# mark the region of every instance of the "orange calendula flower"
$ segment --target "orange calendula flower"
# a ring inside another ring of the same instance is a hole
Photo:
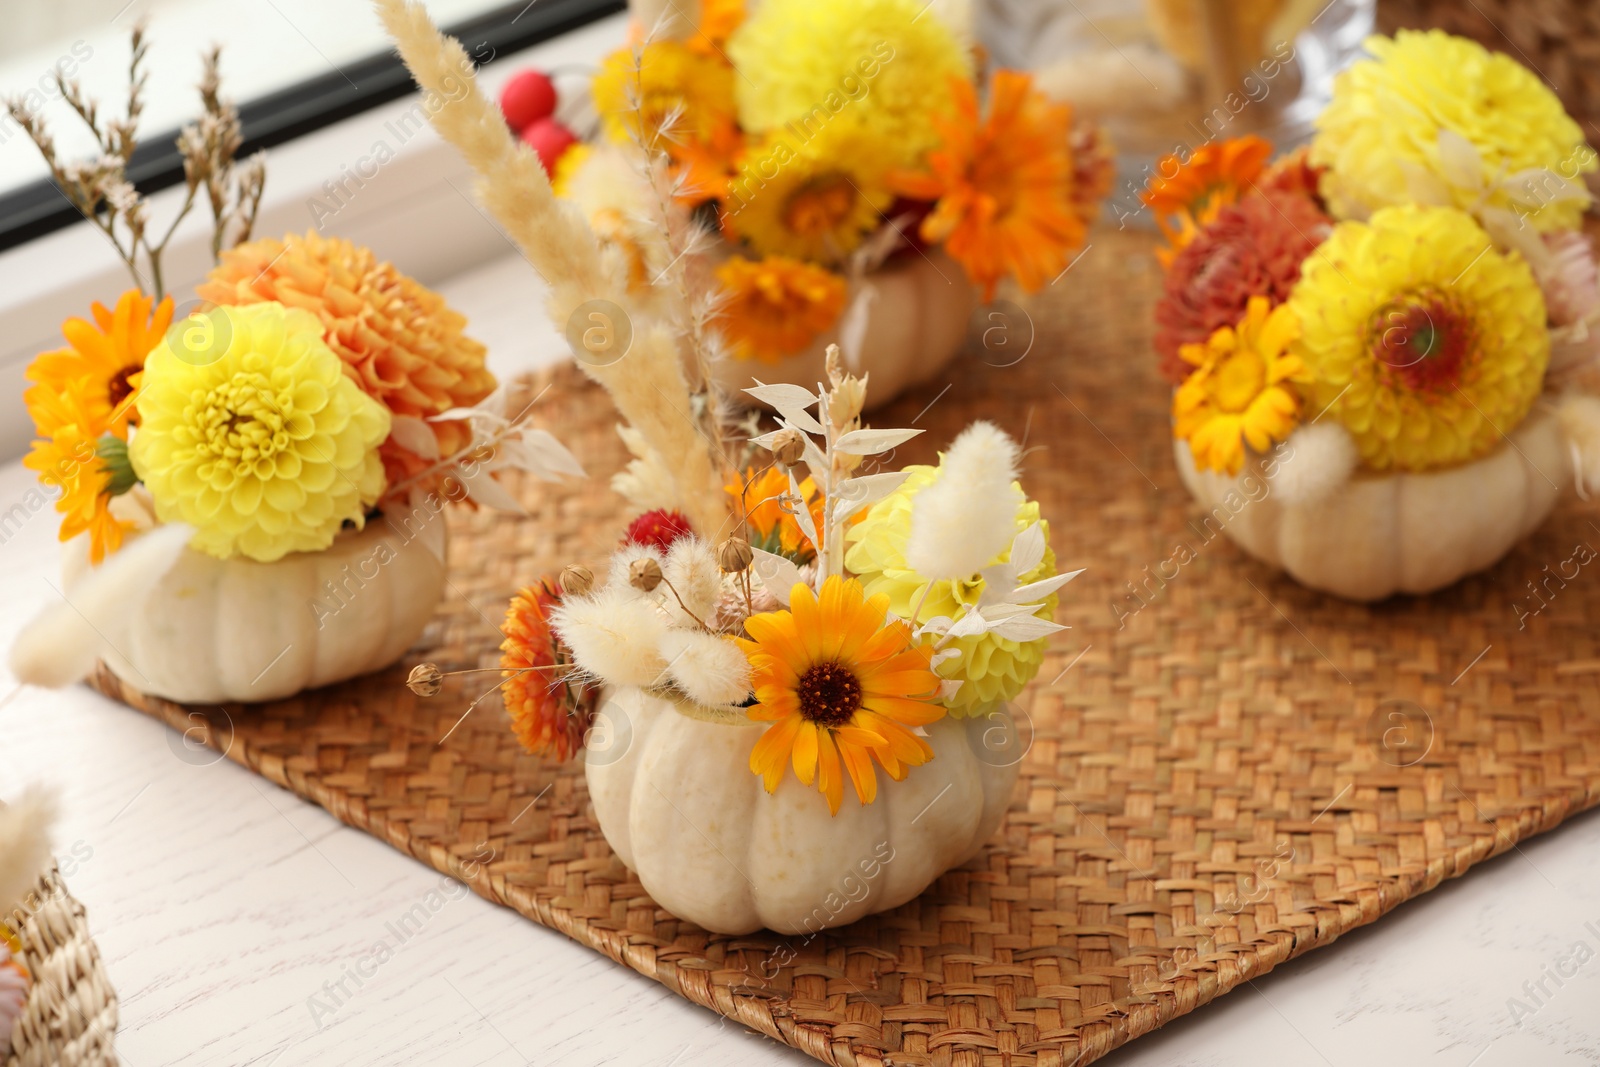
[[[1272,148],[1271,143],[1257,136],[1247,136],[1208,143],[1195,150],[1185,162],[1176,155],[1165,156],[1156,164],[1156,171],[1140,198],[1156,214],[1156,221],[1173,247],[1162,256],[1163,263],[1192,240],[1198,230],[1213,220],[1221,209],[1238,201],[1243,193],[1250,191],[1262,175]]]
[[[37,473],[41,482],[58,493],[55,508],[62,516],[58,540],[65,542],[83,533],[90,534],[90,559],[98,565],[108,552],[116,551],[131,526],[113,517],[109,511],[111,474],[97,452],[98,442],[107,431],[108,417],[97,413],[96,403],[85,398],[79,391],[82,381],[57,387],[40,384],[26,391],[25,399],[39,436],[22,463]]]
[[[784,357],[802,351],[837,321],[845,303],[847,287],[843,278],[827,269],[784,256],[774,255],[758,260],[735,257],[717,267],[716,276],[729,297],[722,309],[721,329],[733,344],[737,357],[776,364]]]
[[[774,793],[789,763],[802,784],[817,786],[836,815],[842,802],[844,778],[847,774],[861,803],[872,803],[878,787],[873,759],[896,781],[934,756],[930,745],[911,729],[937,721],[946,711],[938,701],[940,679],[929,668],[929,651],[917,645],[909,626],[897,619],[887,621],[888,595],[866,598],[858,581],[833,575],[824,582],[820,598],[804,583],[794,585],[788,610],[752,615],[745,623],[751,639],[735,638],[750,660],[756,704],[746,710],[752,720],[772,723],[752,749],[749,766]]]
[[[1066,267],[1069,253],[1083,242],[1085,227],[1073,203],[1072,112],[1033,89],[1030,75],[1000,70],[994,78],[988,118],[981,118],[973,84],[953,78],[951,88],[955,107],[952,115],[936,120],[943,144],[928,154],[929,174],[898,174],[890,181],[896,193],[916,199],[938,201],[920,227],[924,239],[941,243],[991,299],[999,279],[1010,273],[1027,292],[1040,288]]]
[[[132,405],[125,402],[136,392],[146,355],[160,342],[171,324],[174,304],[170,297],[158,302],[133,288],[121,294],[112,310],[98,302],[92,303],[93,322],[77,317],[66,319],[61,328],[69,347],[41,354],[29,366],[25,377],[38,385],[28,393],[39,391],[61,392],[71,386],[95,420],[104,424],[103,430],[126,439],[128,423],[136,419]]]
[[[752,547],[784,556],[802,564],[815,557],[815,548],[796,520],[787,473],[775,466],[769,466],[759,473],[753,468],[746,469],[740,477],[725,486],[727,492],[736,499],[741,499],[750,531],[749,542]],[[813,479],[809,477],[797,483],[809,509],[816,529],[822,530],[824,500]]]
[[[698,15],[698,26],[685,43],[691,50],[704,55],[713,55],[727,61],[724,51],[729,37],[742,25],[746,17],[745,0],[701,0]]]
[[[500,663],[504,677],[502,696],[516,736],[527,751],[566,760],[579,750],[593,715],[595,690],[568,677],[572,660],[549,626],[549,616],[560,600],[559,584],[547,577],[520,591],[510,602],[501,628],[504,638]]]

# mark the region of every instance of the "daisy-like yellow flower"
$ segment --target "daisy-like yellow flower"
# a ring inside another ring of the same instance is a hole
[[[872,506],[858,523],[847,531],[846,569],[860,580],[867,595],[887,595],[889,608],[897,616],[921,624],[941,616],[954,619],[979,602],[988,584],[982,576],[960,580],[940,579],[931,583],[907,564],[906,547],[910,535],[912,506],[915,495],[941,478],[942,467],[915,465],[905,468],[908,477],[896,491]],[[1047,639],[1018,642],[991,633],[960,637],[943,645],[958,650],[961,655],[942,661],[935,669],[942,678],[964,683],[945,703],[953,716],[969,716],[1016,697],[1040,669]],[[1048,544],[1049,523],[1041,521],[1039,504],[1022,496],[1020,484],[1013,484],[1021,501],[1013,519],[1018,533],[1039,521],[1048,543],[1040,565],[1016,578],[1019,585],[1039,581],[1055,574],[1055,554]],[[1059,600],[1054,593],[1040,604],[1035,614],[1048,621]],[[1009,548],[990,563],[1010,562]],[[931,646],[933,637],[923,638]]]
[[[727,191],[723,224],[763,255],[781,255],[814,262],[837,263],[860,244],[865,235],[879,226],[893,197],[886,184],[890,158],[883,143],[868,138],[863,128],[840,117],[809,139],[785,132],[748,151]]]
[[[672,122],[665,147],[670,153],[673,141],[710,142],[722,129],[736,125],[733,90],[734,72],[719,56],[698,53],[682,42],[664,39],[647,42],[638,49],[625,48],[612,53],[602,63],[591,87],[606,137],[616,144],[630,144],[638,137],[653,138],[671,118]]]
[[[1381,209],[1366,223],[1344,221],[1307,261],[1288,302],[1302,327],[1295,351],[1305,364],[1306,398],[1311,407],[1341,421],[1354,437],[1366,468],[1424,471],[1470,460],[1491,450],[1520,423],[1541,391],[1550,348],[1546,308],[1540,288],[1520,254],[1496,251],[1490,237],[1467,213],[1453,208],[1406,206]]]
[[[864,127],[869,139],[894,167],[915,167],[940,140],[935,121],[952,107],[946,90],[952,78],[972,80],[971,55],[936,11],[927,8],[922,0],[763,0],[729,41],[727,51],[739,73],[734,82],[742,127],[758,134],[839,121],[848,115]]]
[[[718,325],[740,358],[775,363],[806,348],[823,332],[835,324],[844,306],[847,287],[844,279],[830,270],[783,256],[769,256],[759,261],[736,256],[719,266],[715,273],[727,296]]]
[[[104,424],[103,430],[125,438],[132,406],[125,403],[136,390],[146,355],[162,338],[171,323],[173,303],[170,297],[158,302],[133,288],[121,294],[112,310],[98,302],[92,303],[93,322],[77,317],[66,319],[61,328],[69,347],[36,356],[25,376],[37,385],[28,393],[57,392],[72,387],[93,417]]]
[[[209,316],[210,341],[203,347],[175,347],[165,340],[150,353],[137,405],[141,424],[129,449],[133,467],[152,495],[158,519],[191,523],[197,530],[192,546],[222,559],[237,554],[268,563],[290,552],[326,549],[346,521],[362,527],[367,508],[378,500],[386,484],[378,447],[390,430],[390,412],[345,374],[341,360],[323,339],[324,327],[316,315],[273,302],[215,309]]]
[[[1488,175],[1515,175],[1525,170],[1548,169],[1561,178],[1579,180],[1600,166],[1579,125],[1567,115],[1556,95],[1532,72],[1506,54],[1491,52],[1476,42],[1441,32],[1400,30],[1393,39],[1374,35],[1364,45],[1373,58],[1358,61],[1335,78],[1331,102],[1317,118],[1310,163],[1327,167],[1321,189],[1336,217],[1359,219],[1382,207],[1412,202],[1419,174],[1448,189],[1453,206],[1470,211],[1489,208],[1527,213],[1528,222],[1539,232],[1577,228],[1586,204],[1578,200],[1553,198],[1551,189],[1530,188],[1531,202],[1520,208],[1509,189],[1499,188],[1481,205],[1482,189],[1456,183],[1457,169],[1441,158],[1440,132],[1447,130],[1466,139],[1477,152]]]
[[[802,531],[787,502],[790,493],[787,474],[775,466],[768,466],[758,472],[751,467],[725,486],[726,492],[741,504],[750,534],[749,541],[752,546],[803,563],[815,557],[815,548]],[[823,527],[824,499],[812,478],[808,477],[797,484],[811,514],[815,528],[821,531]]]
[[[788,610],[752,615],[745,623],[751,639],[735,638],[749,659],[756,704],[746,710],[752,720],[772,723],[753,747],[749,764],[769,793],[775,792],[789,763],[802,784],[817,786],[836,815],[842,803],[844,778],[847,774],[862,805],[874,801],[877,787],[874,759],[896,781],[934,756],[930,745],[911,730],[938,720],[946,713],[938,701],[939,679],[929,668],[929,651],[918,646],[908,626],[896,619],[886,622],[888,596],[865,597],[858,581],[833,575],[824,582],[820,598],[804,583],[794,585]]]
[[[57,493],[55,508],[62,516],[58,540],[65,542],[85,532],[90,536],[90,561],[99,564],[108,552],[116,552],[130,526],[110,514],[111,474],[97,450],[101,437],[108,432],[108,418],[98,397],[90,401],[78,391],[85,385],[81,380],[56,386],[37,385],[27,391],[26,398],[38,435],[23,465],[36,472],[41,483]]]
[[[1174,435],[1188,442],[1197,467],[1237,474],[1243,465],[1246,445],[1262,454],[1275,442],[1284,440],[1299,422],[1299,399],[1288,380],[1303,370],[1301,360],[1287,350],[1300,331],[1294,311],[1286,304],[1273,308],[1266,297],[1250,297],[1244,319],[1235,327],[1221,327],[1203,344],[1186,344],[1179,351],[1184,361],[1197,367],[1175,392],[1172,409]]]

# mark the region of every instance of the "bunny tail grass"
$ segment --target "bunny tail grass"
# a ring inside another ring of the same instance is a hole
[[[133,538],[101,564],[88,572],[72,591],[70,600],[61,599],[44,609],[20,634],[11,650],[10,669],[21,683],[52,688],[73,684],[88,675],[108,645],[119,645],[125,636],[130,606],[146,600],[156,583],[172,568],[194,534],[193,528],[183,524],[167,524]]]
[[[56,816],[56,802],[53,794],[37,786],[27,788],[14,804],[0,806],[0,916],[7,918],[21,905],[51,861],[50,830]]]

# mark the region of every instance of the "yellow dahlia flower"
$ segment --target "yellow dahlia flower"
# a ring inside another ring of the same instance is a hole
[[[1308,259],[1288,303],[1300,320],[1301,336],[1293,351],[1304,361],[1308,408],[1338,419],[1353,434],[1367,468],[1420,471],[1470,460],[1491,450],[1521,422],[1540,392],[1550,352],[1545,303],[1530,269],[1518,253],[1501,253],[1469,215],[1453,208],[1404,206],[1378,210],[1368,223],[1344,221]]]
[[[752,150],[741,163],[725,201],[724,223],[763,256],[780,255],[813,262],[836,263],[857,247],[866,235],[883,223],[883,212],[894,199],[886,183],[892,160],[885,142],[873,139],[861,125],[842,118],[809,140],[785,133]]]
[[[133,467],[152,495],[157,516],[164,522],[185,522],[197,527],[192,546],[223,559],[237,553],[267,563],[293,551],[314,551],[328,547],[346,520],[362,527],[366,509],[378,499],[386,484],[377,448],[389,433],[390,413],[346,376],[340,359],[323,340],[323,324],[310,312],[267,303],[214,310],[205,349],[175,350],[169,336],[148,355],[138,402],[139,428],[129,449]]]
[[[951,78],[972,79],[970,56],[948,27],[919,0],[765,0],[728,42],[728,53],[739,73],[734,85],[741,125],[758,134],[788,127],[813,131],[847,112],[862,123],[878,145],[894,154],[894,167],[915,167],[940,138],[934,120],[952,108],[947,89]]]
[[[308,231],[306,235],[253,241],[226,252],[196,293],[200,298],[221,305],[251,305],[269,301],[313,312],[323,322],[325,343],[343,360],[346,375],[394,414],[426,418],[456,407],[471,407],[493,392],[497,382],[486,366],[486,347],[463,334],[467,321],[438,295],[364,248],[341,238],[325,238]],[[390,484],[398,484],[426,469],[433,462],[390,440],[383,444],[382,457]],[[442,456],[453,455],[469,445],[472,431],[464,420],[431,423]],[[425,490],[437,487],[435,478],[418,486]]]
[[[910,474],[897,491],[871,507],[864,518],[847,532],[846,568],[859,578],[867,596],[887,595],[890,612],[907,620],[920,602],[922,606],[915,621],[919,624],[940,616],[956,618],[964,607],[978,603],[986,584],[983,580],[937,580],[923,597],[929,583],[907,565],[905,551],[910,532],[912,501],[917,492],[937,481],[942,471],[937,467],[916,465],[905,468]],[[947,705],[954,716],[978,713],[994,702],[1012,700],[1037,673],[1042,663],[1046,639],[1019,642],[990,633],[959,638],[945,646],[959,649],[961,655],[944,661],[934,668],[943,678],[965,682]],[[1038,521],[1048,541],[1048,523],[1041,522],[1039,504],[1024,497],[1014,517],[1017,533]],[[1048,545],[1040,565],[1017,578],[1019,583],[1036,582],[1055,574],[1055,555]],[[1058,601],[1052,594],[1034,614],[1048,621]],[[1009,547],[989,564],[1008,562]]]
[[[1298,422],[1298,399],[1287,380],[1304,369],[1300,359],[1286,350],[1299,332],[1295,314],[1287,304],[1273,309],[1265,296],[1251,296],[1245,317],[1236,328],[1225,326],[1214,332],[1205,344],[1186,344],[1179,349],[1182,360],[1197,367],[1174,394],[1172,410],[1174,436],[1188,441],[1197,468],[1237,474],[1243,465],[1245,446],[1264,454],[1273,443],[1286,439]]]
[[[1477,203],[1484,189],[1441,158],[1440,132],[1447,130],[1464,138],[1477,151],[1487,176],[1512,176],[1529,169],[1547,169],[1563,179],[1578,179],[1597,168],[1596,156],[1553,92],[1536,75],[1506,55],[1487,51],[1480,44],[1439,31],[1401,31],[1392,39],[1376,35],[1365,43],[1374,58],[1359,61],[1336,77],[1331,104],[1319,115],[1309,162],[1328,168],[1320,189],[1337,217],[1362,218],[1381,207],[1416,201],[1418,181],[1448,189],[1452,205],[1472,212],[1484,208],[1519,212],[1513,191],[1528,197],[1528,221],[1540,232],[1577,227],[1585,205],[1580,200],[1554,198],[1554,190],[1529,189],[1496,187],[1484,204]]]

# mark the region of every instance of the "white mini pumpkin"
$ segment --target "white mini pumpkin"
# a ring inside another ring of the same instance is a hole
[[[374,519],[359,531],[344,531],[325,551],[293,553],[269,564],[242,558],[219,559],[186,547],[145,596],[124,604],[113,635],[102,622],[98,627],[108,642],[101,655],[112,672],[139,691],[183,703],[254,702],[272,700],[374,671],[397,661],[420,636],[441,598],[445,579],[444,523],[435,516],[418,530],[411,524]],[[69,600],[89,571],[87,537],[70,541],[63,553],[64,592]],[[116,554],[100,566],[114,566]]]
[[[1212,514],[1202,521],[1209,532],[1219,525],[1235,543],[1256,558],[1280,568],[1306,586],[1357,601],[1376,601],[1399,593],[1427,594],[1494,564],[1548,517],[1563,486],[1572,483],[1571,448],[1554,412],[1538,406],[1496,450],[1472,462],[1437,471],[1378,474],[1362,470],[1311,500],[1286,500],[1275,484],[1277,458],[1251,457],[1238,477],[1195,468],[1187,441],[1176,439],[1173,447],[1180,475],[1195,499]],[[1287,439],[1291,453],[1301,429]]]
[[[898,906],[918,895],[942,873],[971,859],[1002,822],[1024,750],[1009,712],[1001,709],[986,717],[938,720],[925,728],[936,758],[893,783],[880,772],[877,799],[862,806],[848,785],[840,812],[832,817],[822,793],[795,780],[791,768],[773,795],[749,769],[750,752],[766,724],[709,722],[679,712],[671,700],[635,688],[605,692],[585,749],[588,788],[602,832],[622,862],[637,873],[645,890],[667,911],[715,933],[743,934],[765,927],[783,934],[810,933]]]
[[[860,343],[860,366],[848,368],[857,375],[870,374],[870,403],[883,405],[910,388],[929,382],[947,367],[963,346],[971,318],[978,306],[978,294],[961,267],[939,251],[930,249],[926,255],[909,255],[870,273],[866,278],[875,291],[866,312],[866,324]],[[759,380],[767,384],[794,384],[812,388],[825,379],[825,355],[828,345],[840,342],[840,322],[803,351],[774,363],[753,359],[729,358],[714,363],[713,372],[730,397],[753,404],[744,390]],[[846,317],[858,293],[854,286],[846,300]]]

